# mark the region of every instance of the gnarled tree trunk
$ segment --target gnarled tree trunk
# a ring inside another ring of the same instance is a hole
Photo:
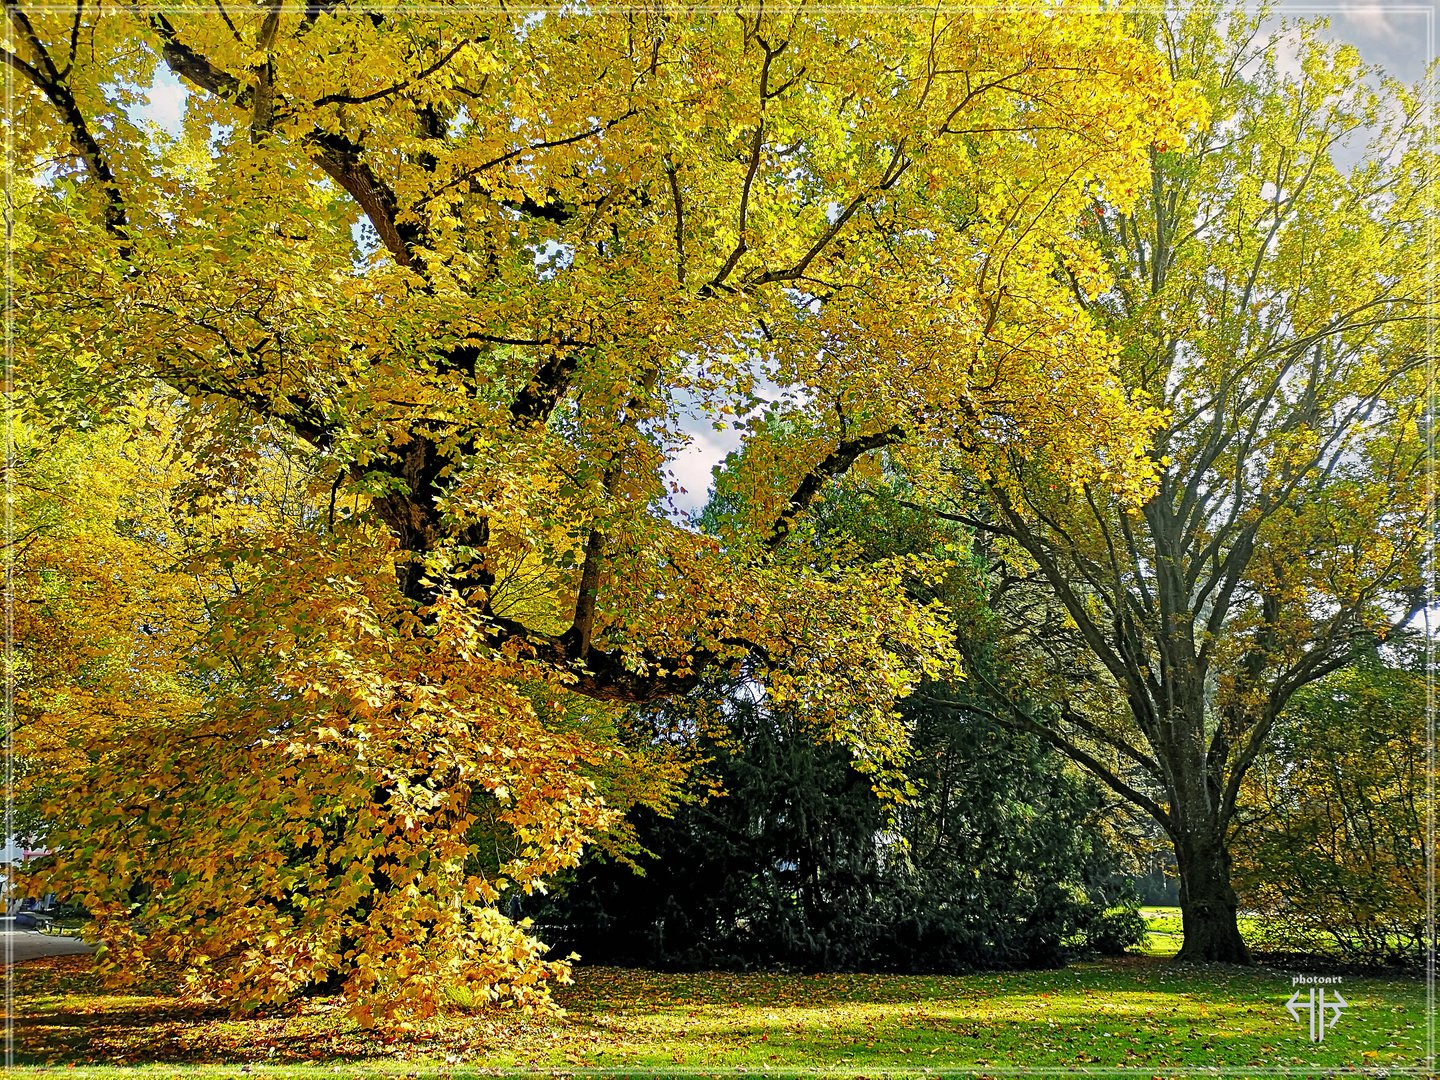
[[[1182,913],[1183,945],[1176,959],[1182,961],[1250,964],[1251,956],[1238,928],[1238,897],[1231,883],[1231,858],[1222,833],[1198,830],[1195,835],[1179,837],[1175,845],[1180,880],[1179,898]]]

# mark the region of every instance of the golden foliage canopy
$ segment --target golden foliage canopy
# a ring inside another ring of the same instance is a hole
[[[374,9],[321,0],[200,7],[7,5],[4,50],[17,90],[11,128],[22,408],[40,428],[126,406],[149,379],[231,419],[213,453],[235,460],[256,448],[239,416],[260,417],[275,435],[262,454],[297,453],[317,484],[309,514],[283,531],[226,531],[208,551],[234,583],[206,600],[202,654],[235,656],[226,686],[207,684],[189,742],[115,721],[95,733],[150,801],[161,758],[197,797],[157,802],[137,821],[133,791],[95,812],[66,858],[118,940],[190,961],[265,1000],[344,968],[361,999],[438,1003],[435,987],[460,978],[517,995],[550,971],[489,905],[506,882],[537,882],[610,817],[582,767],[613,740],[575,735],[576,717],[688,689],[706,667],[757,658],[776,696],[800,703],[881,774],[903,741],[891,706],[919,678],[951,663],[940,613],[909,598],[912,563],[840,568],[805,526],[805,510],[828,483],[882,451],[923,462],[950,446],[980,465],[999,449],[1045,450],[1074,483],[1090,478],[1135,493],[1148,474],[1142,448],[1154,417],[1131,407],[1116,376],[1116,350],[1076,300],[1106,286],[1103,265],[1075,228],[1097,196],[1124,208],[1147,183],[1150,153],[1177,145],[1203,107],[1175,90],[1156,52],[1127,36],[1122,16],[1079,4],[974,9],[654,6],[538,13],[431,3]],[[730,480],[738,512],[723,539],[698,533],[673,511],[667,461],[705,424],[744,426],[745,447]],[[163,68],[187,87],[181,131],[141,126],[129,108]],[[473,835],[478,804],[501,804],[521,862],[482,868]],[[235,853],[223,876],[252,890],[242,912],[215,913],[221,886],[206,875],[223,837]],[[116,871],[117,851],[143,833],[145,889]]]

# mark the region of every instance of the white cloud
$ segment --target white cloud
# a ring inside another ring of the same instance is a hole
[[[1388,42],[1399,41],[1400,31],[1393,19],[1391,13],[1384,5],[1369,3],[1341,3],[1339,11],[1339,20],[1365,36]]]
[[[1270,54],[1281,76],[1290,79],[1299,79],[1302,73],[1300,40],[1293,32],[1277,36],[1270,50]]]
[[[739,448],[746,433],[733,427],[724,431],[704,430],[693,431],[689,442],[666,465],[666,473],[682,486],[684,492],[674,495],[672,500],[677,510],[689,513],[698,512],[708,501],[713,481],[713,468],[723,462],[728,454]]]
[[[1388,3],[1371,0],[1343,0],[1335,6],[1308,0],[1281,0],[1273,10],[1277,17],[1307,19],[1319,16],[1328,17],[1331,28],[1328,35],[1331,39],[1348,42],[1357,48],[1365,62],[1378,65],[1391,75],[1409,83],[1422,76],[1429,61],[1433,40],[1434,6],[1411,0]]]
[[[154,124],[172,136],[178,137],[182,130],[188,90],[178,77],[163,65],[158,65],[151,85],[146,92],[146,101],[131,111],[132,119],[141,124],[148,122]]]

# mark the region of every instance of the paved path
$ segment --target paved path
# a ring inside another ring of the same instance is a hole
[[[0,918],[0,965],[21,962],[45,956],[78,954],[92,952],[94,947],[77,938],[61,935],[43,934],[36,930],[14,929],[10,918]]]

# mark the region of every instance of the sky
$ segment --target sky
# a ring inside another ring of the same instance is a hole
[[[1297,0],[1280,0],[1273,8],[1280,17],[1310,18],[1321,15],[1330,18],[1332,36],[1356,46],[1365,62],[1377,64],[1402,81],[1412,84],[1421,78],[1434,54],[1438,1],[1433,3],[1370,3],[1347,0],[1330,4],[1304,3]],[[670,462],[670,473],[685,491],[672,500],[677,511],[696,512],[706,503],[713,468],[741,444],[742,433],[734,429],[718,433],[703,420],[695,426],[691,443]],[[136,110],[137,119],[151,122],[175,135],[180,132],[186,93],[182,82],[162,66],[148,94],[148,101]]]
[[[1331,18],[1333,36],[1357,46],[1365,60],[1383,66],[1393,75],[1409,83],[1421,78],[1433,53],[1437,5],[1432,3],[1373,3],[1345,2],[1327,5],[1284,2],[1276,7],[1281,13],[1302,16],[1325,15]]]

